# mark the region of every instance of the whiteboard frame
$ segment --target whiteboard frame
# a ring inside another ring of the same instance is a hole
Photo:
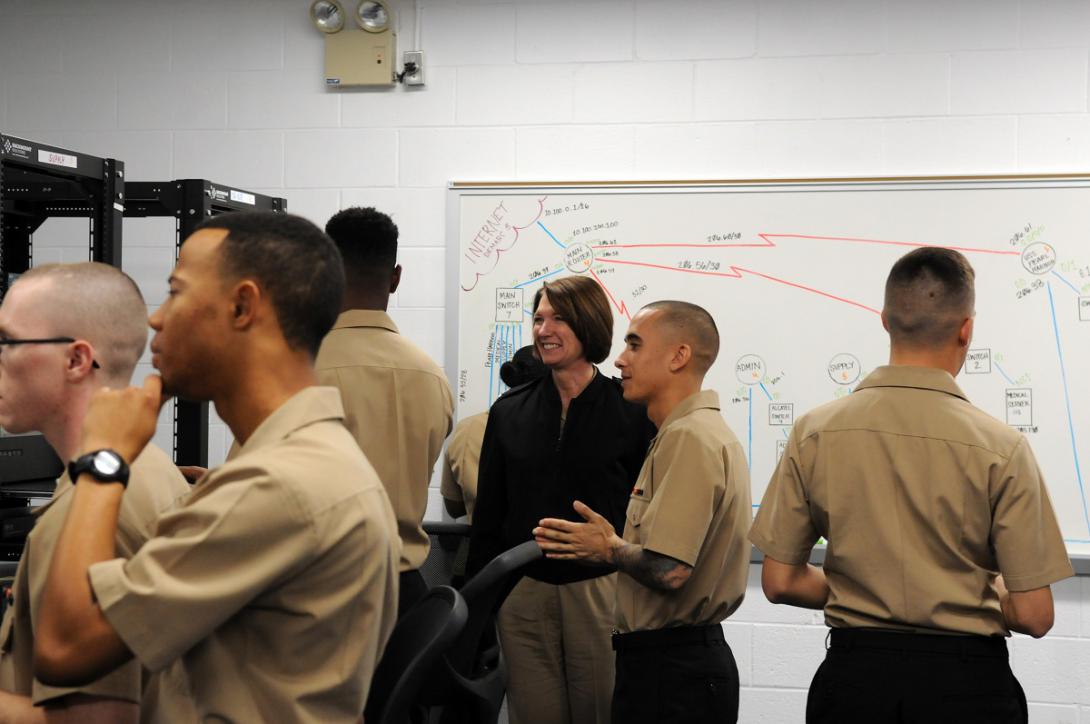
[[[682,193],[729,190],[733,193],[768,193],[805,191],[861,191],[869,187],[876,191],[893,189],[908,190],[964,189],[987,187],[1016,189],[1060,187],[1090,187],[1090,172],[1084,173],[1047,173],[1025,174],[895,176],[675,180],[492,181],[450,181],[447,186],[445,239],[447,284],[445,293],[444,368],[452,390],[459,390],[458,380],[460,299],[459,237],[460,223],[460,200],[465,196],[483,196],[504,193],[515,195],[530,195],[537,192],[561,193],[566,192],[624,194],[652,192],[663,193]],[[1067,552],[1077,576],[1090,576],[1090,554]],[[825,546],[815,546],[810,561],[820,565],[825,558]],[[750,562],[761,563],[764,554],[753,547]]]

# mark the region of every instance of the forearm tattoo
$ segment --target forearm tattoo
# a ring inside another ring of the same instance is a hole
[[[622,571],[636,579],[640,583],[650,588],[667,591],[676,590],[688,579],[692,567],[673,558],[645,550],[641,546],[627,542],[613,551],[614,563]]]

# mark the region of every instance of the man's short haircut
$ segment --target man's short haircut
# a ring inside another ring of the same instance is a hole
[[[301,217],[278,212],[257,211],[229,213],[209,218],[200,224],[197,229],[221,229],[228,232],[220,249],[221,273],[226,283],[245,278],[254,280],[269,298],[286,341],[292,349],[306,349],[312,356],[316,355],[323,338],[333,326],[339,314],[345,286],[344,272],[340,254],[332,242],[316,225]]]
[[[608,357],[612,345],[613,319],[609,301],[599,284],[590,278],[581,276],[569,276],[545,283],[536,291],[533,301],[533,311],[537,311],[542,295],[547,292],[549,301],[554,310],[568,324],[583,347],[585,359],[596,365]]]
[[[46,315],[52,327],[50,335],[71,337],[88,341],[94,349],[94,359],[102,370],[102,375],[111,386],[125,386],[129,384],[136,366],[144,352],[148,334],[148,312],[139,288],[129,276],[115,267],[97,261],[67,264],[47,264],[35,267],[20,275],[16,285],[33,280],[48,281]]]
[[[975,273],[967,259],[958,251],[937,247],[922,247],[906,254],[894,264],[887,279],[885,290],[884,314],[893,344],[914,347],[936,347],[947,343],[957,332],[963,322],[974,314],[975,300]]]
[[[325,230],[340,251],[344,262],[346,275],[353,282],[373,281],[377,283],[387,284],[396,264],[398,241],[398,228],[388,215],[371,207],[350,207],[337,213],[327,221]]]
[[[645,305],[643,309],[658,311],[659,315],[655,322],[674,336],[677,341],[686,343],[690,345],[695,370],[702,375],[707,373],[716,360],[719,352],[720,339],[716,323],[710,313],[702,307],[688,302],[673,300],[662,300]]]

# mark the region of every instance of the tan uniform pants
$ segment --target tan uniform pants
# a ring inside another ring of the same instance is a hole
[[[614,682],[614,656],[611,645],[611,631],[614,625],[616,574],[556,586],[524,577],[509,596],[498,614],[500,640],[509,669],[508,706],[510,724],[609,724],[611,699]]]

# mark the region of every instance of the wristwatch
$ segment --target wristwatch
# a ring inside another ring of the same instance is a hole
[[[68,466],[69,479],[75,484],[82,473],[87,472],[99,483],[113,483],[118,482],[127,487],[130,472],[129,467],[123,459],[116,451],[109,449],[102,449],[85,454],[70,462]]]

